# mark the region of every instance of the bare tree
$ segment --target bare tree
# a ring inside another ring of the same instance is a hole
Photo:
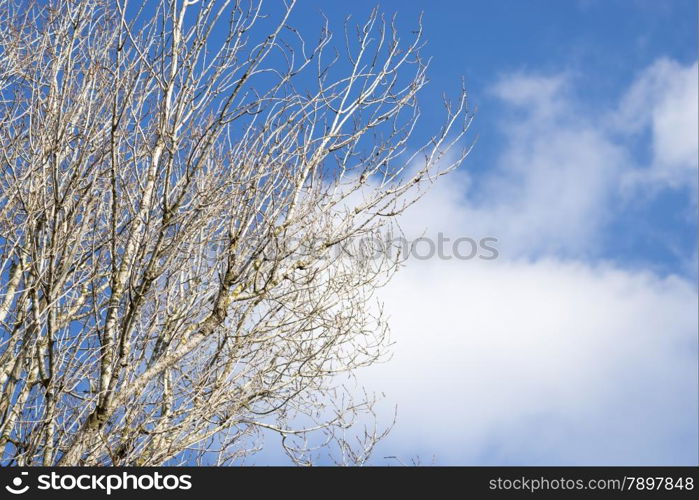
[[[371,410],[373,398],[347,386],[347,374],[379,360],[387,344],[386,320],[374,304],[374,292],[397,268],[397,259],[336,252],[348,242],[386,227],[440,175],[457,166],[467,151],[445,156],[465,132],[469,119],[464,92],[454,104],[446,100],[446,125],[422,147],[407,143],[417,119],[416,93],[426,84],[420,26],[407,44],[400,43],[394,23],[375,11],[361,26],[346,25],[342,51],[330,49],[332,37],[326,24],[311,47],[287,24],[293,3],[276,5],[277,19],[264,15],[260,4],[245,1],[165,0],[131,4],[124,0],[54,0],[47,2],[0,0],[0,459],[4,465],[148,465],[190,463],[232,464],[260,448],[262,435],[279,434],[284,449],[296,463],[311,463],[316,446],[334,449],[339,462],[363,463],[382,432],[367,427],[355,440],[345,436],[356,419]]]

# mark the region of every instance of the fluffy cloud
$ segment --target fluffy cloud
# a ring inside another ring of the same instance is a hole
[[[653,163],[644,170],[632,173],[632,179],[637,182],[645,183],[666,184],[674,187],[686,184],[695,184],[697,179],[697,158],[699,154],[699,121],[696,113],[699,106],[697,88],[699,88],[697,63],[685,66],[670,60],[662,59],[646,69],[625,96],[611,123],[621,131],[627,133],[640,133],[647,127],[652,128],[652,141]]]
[[[656,463],[696,463],[697,384],[696,371],[697,297],[692,284],[676,277],[660,278],[649,273],[620,271],[611,267],[553,260],[534,261],[411,263],[382,294],[397,343],[393,360],[370,371],[371,385],[386,390],[388,400],[399,403],[399,423],[382,450],[405,458],[417,454],[428,459],[433,451],[440,463],[567,463],[571,464]]]
[[[503,120],[506,146],[495,168],[478,177],[460,173],[435,187],[420,204],[411,207],[401,222],[408,236],[441,232],[454,236],[498,236],[502,257],[499,261],[411,261],[382,292],[396,341],[393,361],[365,373],[371,387],[383,390],[399,407],[399,424],[378,453],[408,458],[418,453],[428,462],[434,452],[439,463],[697,464],[697,295],[694,281],[678,276],[660,276],[648,270],[616,268],[614,264],[590,258],[590,250],[614,214],[616,200],[623,192],[649,185],[661,189],[691,186],[696,173],[696,64],[687,67],[662,60],[642,73],[617,106],[600,118],[586,117],[569,91],[571,80],[564,75],[546,77],[518,74],[502,79],[493,91],[512,115]],[[652,138],[651,165],[638,165],[627,142],[645,132]]]
[[[601,232],[622,198],[633,198],[638,189],[688,188],[694,193],[697,176],[697,64],[683,66],[675,62],[661,60],[643,72],[614,109],[602,114],[585,113],[586,106],[571,96],[571,79],[566,75],[545,76],[518,74],[507,76],[494,86],[493,93],[506,107],[501,120],[506,145],[494,168],[486,169],[487,173],[472,179],[466,171],[454,175],[456,181],[436,186],[438,194],[420,207],[421,214],[413,214],[404,220],[405,227],[418,233],[426,227],[430,230],[444,230],[445,224],[471,235],[497,235],[503,242],[503,252],[510,257],[556,253],[570,256],[594,254],[600,243]],[[649,133],[652,140],[652,162],[648,165],[639,165],[630,151],[629,140],[644,132]]]

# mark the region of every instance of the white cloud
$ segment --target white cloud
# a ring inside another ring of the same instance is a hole
[[[393,361],[367,371],[371,387],[386,391],[389,401],[399,404],[399,423],[378,454],[409,457],[419,452],[427,462],[435,452],[439,463],[697,464],[697,284],[678,276],[662,277],[648,271],[617,269],[613,264],[581,260],[600,235],[627,180],[634,175],[638,183],[672,188],[691,181],[685,172],[696,168],[696,142],[685,133],[688,115],[696,116],[696,89],[687,91],[693,67],[661,61],[642,74],[618,107],[599,121],[576,114],[579,104],[567,92],[569,81],[565,76],[546,77],[515,75],[502,80],[494,90],[518,117],[504,123],[507,142],[497,167],[481,178],[457,172],[407,211],[401,223],[409,237],[443,232],[449,236],[498,236],[503,257],[497,261],[411,261],[382,292],[397,344]],[[638,133],[645,127],[653,139],[653,165],[639,167],[618,135]],[[637,104],[652,93],[643,113]]]
[[[595,238],[606,219],[608,205],[620,178],[622,166],[626,160],[624,151],[608,141],[592,128],[556,128],[553,124],[547,131],[540,128],[515,132],[497,168],[472,189],[466,203],[453,208],[462,220],[461,230],[476,235],[492,235],[501,238],[503,251],[509,256],[540,254],[544,252],[585,253],[594,249],[597,242]],[[460,187],[452,183],[444,189],[457,191]],[[425,205],[424,210],[429,211],[431,207]],[[433,203],[442,203],[437,198]]]
[[[697,297],[692,284],[676,277],[662,279],[647,273],[623,272],[610,267],[552,260],[477,263],[457,261],[411,263],[382,294],[397,343],[393,360],[370,371],[371,385],[386,391],[388,400],[399,403],[399,424],[381,450],[404,457],[420,454],[429,459],[432,450],[440,463],[568,463],[696,463],[696,439],[697,387],[696,371]]]
[[[570,79],[566,74],[546,77],[516,74],[503,78],[492,91],[511,110],[501,120],[506,146],[494,168],[486,169],[488,173],[475,180],[464,173],[454,175],[460,182],[444,183],[436,188],[441,194],[432,198],[431,204],[420,206],[424,215],[410,217],[406,224],[420,231],[420,225],[434,231],[445,221],[459,220],[459,231],[472,235],[496,235],[503,241],[503,251],[510,257],[558,252],[568,255],[594,254],[599,245],[600,231],[611,216],[610,205],[622,199],[633,199],[637,188],[697,187],[697,65],[683,66],[675,62],[661,60],[642,73],[614,110],[599,116],[585,111],[586,106],[569,95]],[[626,142],[619,140],[619,135],[635,134],[648,129],[653,141],[653,157],[650,165],[637,165]]]
[[[698,77],[697,63],[684,66],[675,61],[661,59],[645,70],[624,97],[617,112],[613,118],[613,122],[620,131],[627,133],[642,132],[646,126],[651,128],[652,136],[653,163],[643,171],[630,173],[634,182],[670,185],[674,187],[686,184],[695,185],[697,178],[697,159],[699,154]]]
[[[486,173],[472,179],[467,170],[453,174],[454,181],[441,183],[403,222],[407,232],[417,234],[427,228],[429,233],[457,229],[459,233],[474,237],[493,236],[500,238],[502,252],[508,257],[540,255],[544,253],[583,254],[591,252],[598,243],[595,238],[606,219],[609,203],[621,184],[623,173],[630,163],[626,150],[618,145],[592,122],[580,117],[568,93],[569,79],[564,74],[546,77],[515,74],[502,79],[493,89],[493,94],[506,104],[507,113],[500,119],[506,145],[495,165],[484,168]]]

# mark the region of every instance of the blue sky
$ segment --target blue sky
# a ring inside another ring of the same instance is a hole
[[[495,236],[501,256],[496,262],[410,261],[381,295],[391,319],[395,354],[391,362],[366,370],[360,378],[369,388],[386,394],[379,414],[386,419],[396,404],[399,419],[392,433],[377,449],[375,463],[386,463],[385,456],[436,464],[697,464],[697,5],[696,1],[502,0],[497,1],[381,2],[383,12],[398,13],[398,26],[407,35],[423,11],[430,82],[421,97],[422,118],[416,136],[426,135],[442,123],[441,92],[456,94],[464,76],[476,117],[468,140],[479,140],[462,167],[404,215],[401,222],[408,235]],[[337,33],[346,15],[360,23],[376,3],[301,1],[290,21],[311,39],[324,13]],[[253,462],[277,461],[265,453]]]

